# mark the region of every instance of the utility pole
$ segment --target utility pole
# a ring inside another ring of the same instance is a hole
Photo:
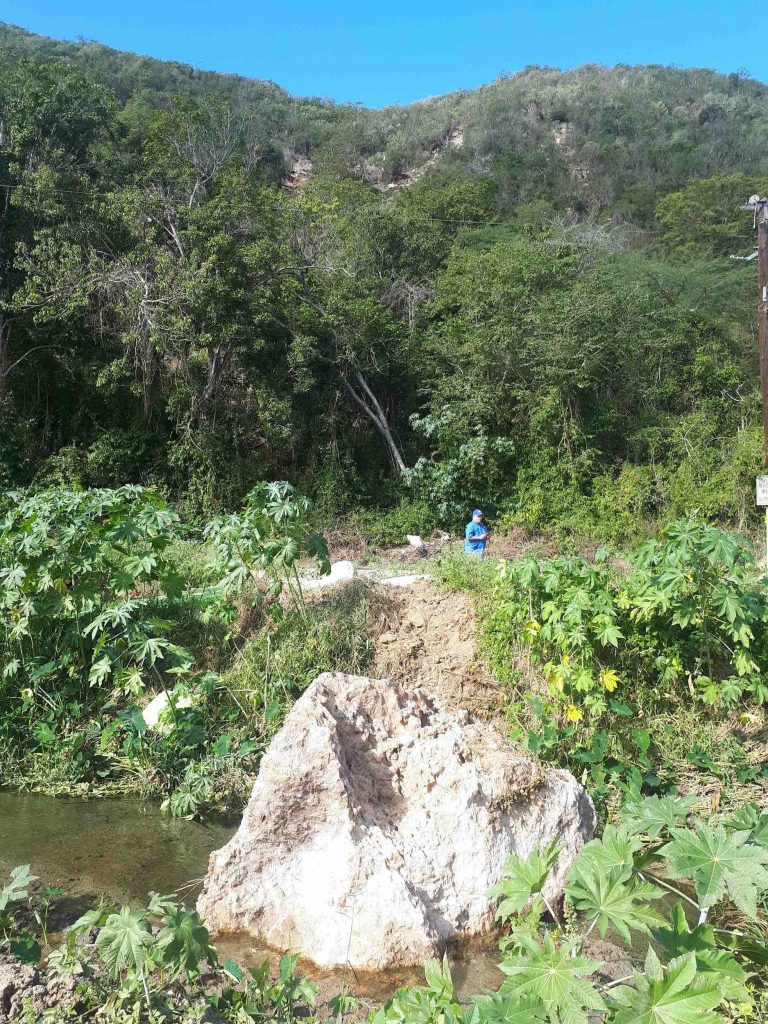
[[[763,416],[764,440],[764,457],[766,469],[768,466],[768,200],[762,199],[758,201],[755,217],[758,235],[758,272],[759,278],[758,333],[758,344]]]
[[[761,385],[763,423],[764,437],[764,466],[768,472],[768,199],[753,195],[742,209],[752,211],[758,235],[758,249],[757,253],[759,286],[758,297],[758,350]],[[766,547],[766,568],[768,572],[768,474],[756,478],[756,504],[765,508]]]
[[[753,213],[758,235],[758,250],[757,254],[759,283],[758,302],[758,349],[761,385],[764,435],[764,464],[768,471],[768,200],[754,195],[748,201],[742,209]]]

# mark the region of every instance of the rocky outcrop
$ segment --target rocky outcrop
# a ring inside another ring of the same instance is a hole
[[[294,190],[303,187],[311,180],[313,171],[313,165],[311,160],[308,156],[301,154],[295,154],[289,159],[288,174],[283,184],[288,188]]]
[[[422,690],[406,690],[393,681],[329,673],[319,676],[293,708],[265,756],[239,831],[227,846],[213,854],[198,908],[213,933],[246,930],[273,947],[297,949],[320,966],[344,964],[371,969],[416,963],[441,952],[458,936],[489,932],[494,926],[494,911],[487,895],[511,853],[527,854],[535,844],[558,838],[563,847],[544,894],[552,900],[559,895],[565,874],[578,850],[593,834],[596,813],[586,793],[569,773],[547,769],[512,745],[495,725],[471,720],[466,712],[449,712]]]

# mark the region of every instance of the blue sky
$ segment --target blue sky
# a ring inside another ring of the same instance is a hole
[[[42,34],[71,39],[81,35],[117,48],[190,63],[199,67],[273,80],[296,94],[321,96],[373,106],[410,101],[464,87],[473,87],[533,63],[569,68],[582,63],[655,63],[710,67],[726,73],[744,68],[754,77],[768,81],[767,8],[760,0],[723,0],[572,3],[544,0],[535,3],[383,2],[379,0],[294,0],[290,3],[237,0],[133,0],[109,3],[104,0],[0,0],[0,19]]]

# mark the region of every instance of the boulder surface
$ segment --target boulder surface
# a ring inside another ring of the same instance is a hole
[[[294,949],[322,967],[346,964],[366,970],[413,964],[442,953],[452,939],[492,931],[495,911],[487,894],[511,853],[528,854],[534,845],[557,838],[563,847],[543,894],[557,899],[566,873],[580,847],[594,835],[595,810],[587,794],[568,772],[547,769],[511,744],[494,724],[472,720],[465,711],[449,711],[423,690],[408,690],[390,680],[326,673],[316,679],[292,709],[264,757],[239,830],[224,848],[213,853],[198,909],[213,933],[245,931],[276,949]]]

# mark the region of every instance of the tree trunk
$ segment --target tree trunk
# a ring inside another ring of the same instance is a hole
[[[207,372],[205,384],[199,398],[199,405],[202,409],[209,404],[218,388],[221,377],[232,355],[232,349],[229,345],[209,347],[208,352]]]
[[[10,335],[11,321],[0,313],[0,410],[10,401],[10,391],[8,380],[10,369]]]
[[[343,384],[351,397],[373,423],[380,434],[386,446],[394,467],[398,473],[402,473],[407,467],[400,451],[394,439],[382,407],[368,385],[362,373],[357,371],[355,377],[360,393],[350,384],[346,377],[342,377]]]

